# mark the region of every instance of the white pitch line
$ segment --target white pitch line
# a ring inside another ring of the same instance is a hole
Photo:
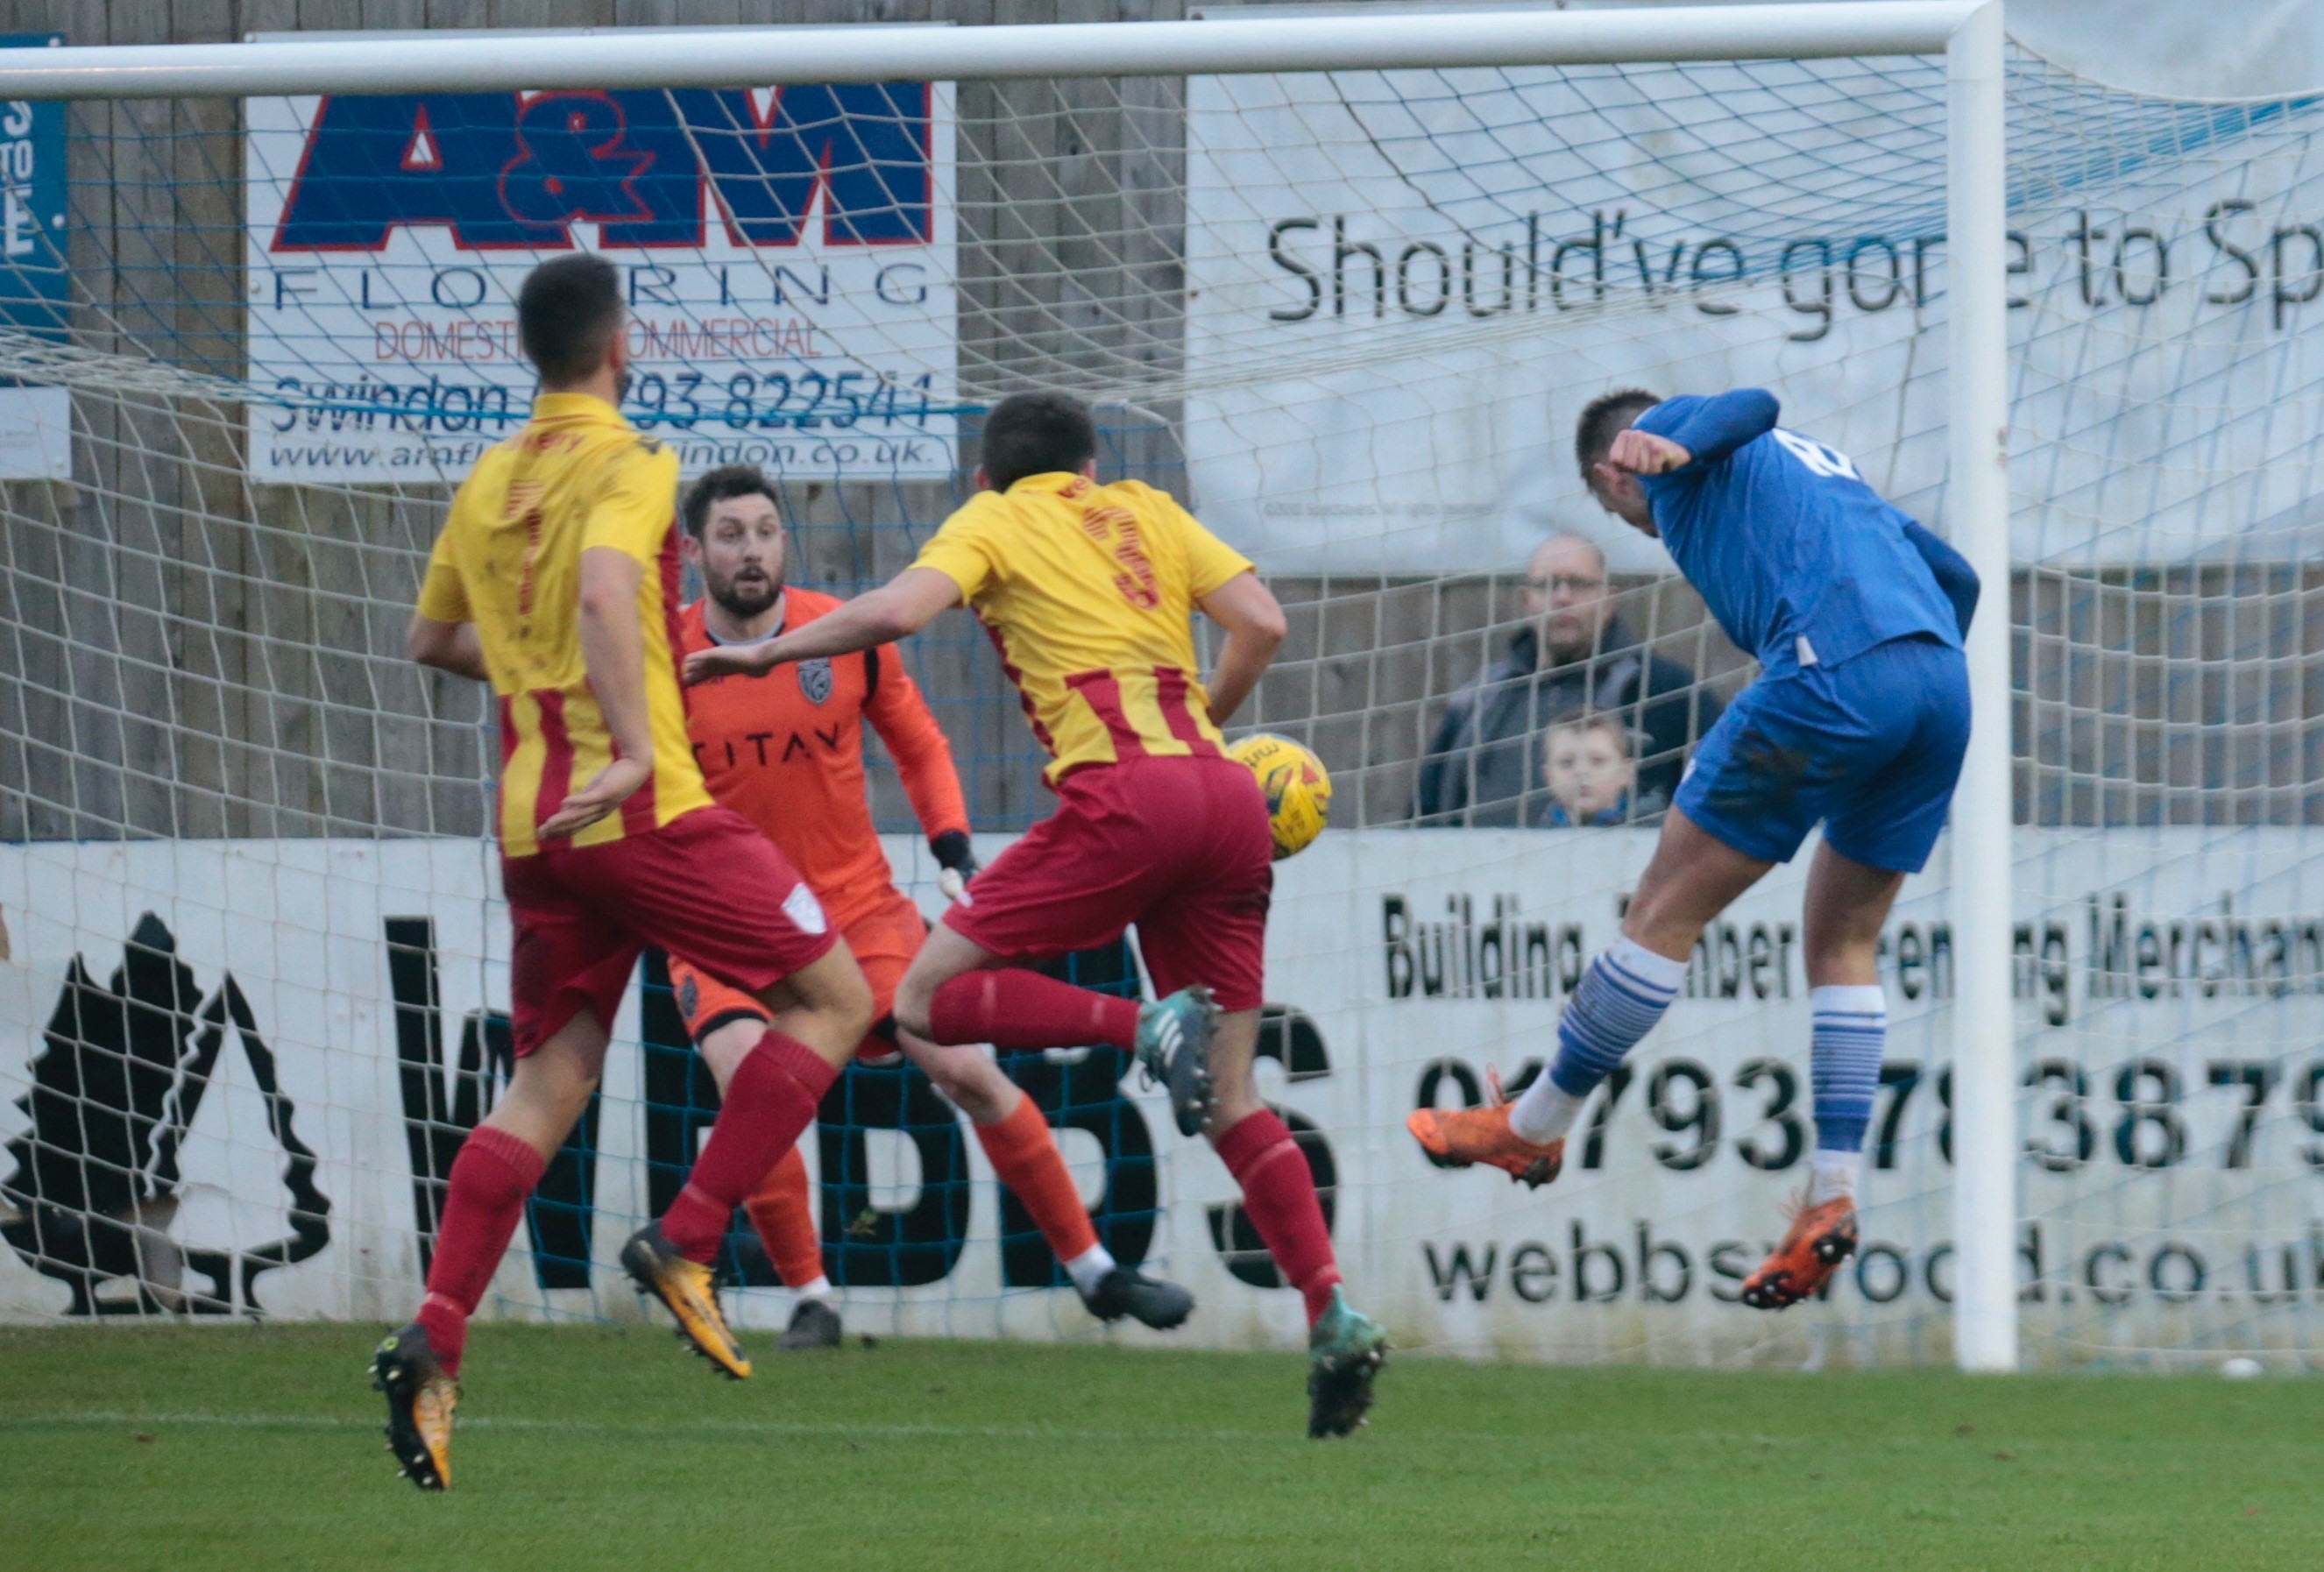
[[[1178,1441],[1277,1442],[1305,1439],[1294,1431],[1259,1432],[1235,1430],[1096,1430],[1034,1427],[856,1423],[692,1419],[665,1422],[615,1422],[462,1415],[457,1421],[462,1430],[550,1430],[645,1437],[687,1434],[805,1437],[819,1436],[945,1439],[989,1439],[1143,1443]],[[253,1414],[155,1413],[102,1411],[0,1417],[0,1431],[45,1428],[196,1427],[251,1430],[376,1430],[381,1421],[371,1418]],[[1429,1431],[1429,1439],[1510,1441],[1519,1438],[1452,1435]]]
[[[1180,1441],[1313,1445],[1296,1430],[1254,1431],[1221,1429],[1110,1430],[1020,1426],[849,1423],[714,1419],[616,1422],[463,1414],[456,1422],[462,1430],[558,1431],[646,1439],[677,1436],[869,1437],[888,1439],[1004,1439],[1149,1444]],[[89,1411],[0,1416],[0,1435],[14,1430],[163,1427],[378,1432],[378,1420],[349,1415],[290,1415]],[[1531,1448],[1548,1444],[1537,1434],[1390,1430],[1366,1431],[1370,1444],[1404,1440]],[[1794,1448],[1808,1439],[1697,1430],[1691,1439],[1706,1445]],[[1928,1443],[1932,1439],[1906,1431],[1883,1439],[1886,1446],[1910,1448]],[[1565,1445],[1587,1432],[1569,1432]]]

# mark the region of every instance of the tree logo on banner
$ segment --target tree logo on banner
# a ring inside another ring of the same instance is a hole
[[[0,1235],[33,1269],[70,1287],[72,1315],[171,1311],[259,1313],[255,1282],[261,1273],[312,1257],[328,1243],[330,1202],[316,1184],[317,1158],[294,1130],[294,1112],[247,999],[230,973],[205,1000],[167,925],[149,911],[139,919],[108,984],[97,983],[78,954],[69,966],[41,1051],[29,1067],[32,1086],[16,1105],[31,1117],[30,1129],[6,1147],[14,1166],[0,1192],[10,1212]],[[280,1181],[288,1197],[289,1235],[251,1250],[186,1248],[171,1235],[183,1195],[180,1154],[230,1035],[238,1044],[265,1107],[267,1131],[281,1153]],[[99,1295],[100,1287],[117,1282],[133,1285],[134,1292]],[[207,1285],[189,1288],[189,1273]]]

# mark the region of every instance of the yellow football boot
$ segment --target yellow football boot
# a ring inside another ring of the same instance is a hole
[[[400,1474],[423,1491],[449,1489],[449,1445],[459,1391],[456,1380],[445,1370],[422,1328],[413,1322],[392,1333],[379,1345],[370,1366],[374,1387],[386,1395],[389,1414],[388,1448],[398,1462]]]
[[[725,1321],[718,1303],[712,1269],[683,1256],[669,1244],[657,1221],[639,1230],[623,1246],[619,1260],[642,1294],[650,1294],[665,1305],[676,1319],[679,1338],[731,1379],[746,1379],[753,1368]]]

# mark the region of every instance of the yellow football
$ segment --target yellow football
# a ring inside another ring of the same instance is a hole
[[[1230,755],[1252,770],[1266,797],[1276,860],[1293,856],[1313,843],[1328,823],[1332,793],[1330,777],[1319,758],[1303,744],[1280,735],[1258,732],[1231,745]]]

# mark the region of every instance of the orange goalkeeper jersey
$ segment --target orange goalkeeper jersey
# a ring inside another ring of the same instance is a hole
[[[673,643],[679,564],[673,530],[678,464],[675,452],[635,431],[611,405],[586,393],[552,393],[536,399],[530,420],[516,436],[488,449],[458,490],[430,556],[418,603],[420,614],[439,623],[474,622],[499,706],[503,751],[498,825],[503,854],[518,858],[540,850],[538,826],[613,760],[612,738],[590,687],[579,635],[580,564],[584,551],[606,547],[632,557],[643,569],[635,609],[642,633],[645,694],[656,758],[652,777],[611,814],[570,838],[569,845],[589,847],[657,828],[711,801],[689,752]]]
[[[893,878],[869,811],[862,724],[867,718],[894,759],[918,817],[928,837],[970,827],[949,744],[893,647],[877,647],[856,654],[783,665],[757,676],[722,676],[691,687],[688,726],[695,757],[715,800],[741,814],[774,841],[844,930],[891,898]],[[782,630],[796,629],[844,603],[833,596],[789,586],[784,592]],[[681,654],[712,646],[700,602],[680,613]]]
[[[1076,474],[1052,473],[1021,478],[1004,493],[983,492],[949,517],[913,565],[950,576],[991,634],[1040,742],[1054,757],[1045,774],[1052,785],[1074,768],[1138,758],[1216,754],[1224,747],[1198,676],[1190,621],[1197,602],[1254,565],[1204,528],[1168,494],[1130,480],[1100,486]]]

